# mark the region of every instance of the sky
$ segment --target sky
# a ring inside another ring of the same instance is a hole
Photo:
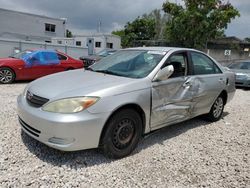
[[[67,18],[67,28],[73,32],[73,34],[81,34],[93,32],[98,32],[98,23],[101,23],[101,32],[108,33],[114,30],[122,29],[127,22],[132,21],[137,17],[150,12],[155,9],[161,9],[163,3],[167,0],[0,0],[0,8],[8,9],[53,17],[58,18]],[[240,12],[241,16],[232,21],[225,32],[227,36],[235,36],[243,39],[246,37],[250,37],[250,0],[229,0]],[[174,2],[179,2],[182,0],[171,0]]]

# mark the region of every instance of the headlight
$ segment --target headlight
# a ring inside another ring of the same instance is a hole
[[[79,97],[75,98],[68,98],[55,101],[49,103],[44,105],[42,108],[42,110],[50,112],[59,113],[76,113],[84,110],[96,103],[99,99],[98,97]]]

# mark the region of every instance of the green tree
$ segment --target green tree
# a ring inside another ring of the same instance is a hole
[[[249,42],[250,42],[250,37],[246,37],[244,40],[244,41]]]
[[[136,18],[133,22],[129,22],[125,25],[124,29],[116,31],[113,31],[112,34],[117,35],[121,37],[121,43],[122,47],[126,47],[133,46],[136,41],[147,40],[160,40],[164,39],[164,33],[166,25],[166,24],[169,20],[169,16],[161,10],[160,9],[156,9],[149,13],[150,14],[145,14],[140,17]]]
[[[184,0],[184,5],[178,5],[174,3],[167,1],[163,4],[163,10],[167,13],[171,15],[171,20],[167,24],[165,34],[167,41],[173,44],[178,46],[198,48],[206,48],[206,45],[209,40],[214,39],[223,35],[225,30],[230,22],[237,16],[240,16],[238,10],[233,7],[228,1],[220,0]]]
[[[67,29],[66,30],[66,37],[68,38],[72,38],[73,36],[71,31]]]
[[[169,15],[165,13],[161,10],[160,9],[156,9],[154,10],[148,14],[144,14],[142,17],[147,19],[151,19],[155,20],[155,26],[154,31],[155,29],[155,34],[154,38],[155,40],[164,39],[164,32],[166,25],[169,20]]]
[[[113,30],[112,34],[119,35],[121,38],[122,42],[122,47],[126,47],[133,46],[135,41],[140,40],[150,40],[154,38],[155,34],[155,24],[156,24],[154,19],[149,18],[137,17],[133,22],[129,22],[125,25],[124,30],[114,31]]]

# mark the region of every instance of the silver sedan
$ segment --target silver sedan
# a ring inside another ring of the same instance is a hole
[[[235,75],[223,67],[210,57],[199,51],[190,49],[161,47],[146,47],[121,50],[101,60],[87,69],[70,71],[47,76],[30,83],[18,98],[18,114],[20,124],[24,132],[39,141],[49,146],[60,150],[71,151],[100,147],[108,157],[119,158],[129,155],[134,149],[142,136],[154,130],[173,124],[184,121],[203,114],[211,121],[216,121],[221,118],[225,104],[233,98],[235,91]]]
[[[245,60],[237,62],[231,64],[228,66],[231,70],[231,71],[235,72],[236,76],[236,86],[246,87],[250,88],[250,60]]]

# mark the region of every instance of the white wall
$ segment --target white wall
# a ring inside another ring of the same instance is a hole
[[[117,36],[109,35],[103,35],[99,34],[101,35],[97,35],[79,36],[74,36],[75,42],[80,40],[83,47],[87,47],[87,41],[89,38],[93,38],[94,40],[94,53],[97,53],[102,50],[107,48],[106,44],[109,43],[113,43],[113,49],[117,50],[121,48],[121,38]],[[101,42],[101,47],[96,47],[95,44],[97,42]]]
[[[68,54],[68,55],[77,59],[82,56],[84,56],[88,55],[88,49],[83,47],[70,46],[64,45],[58,45],[54,44],[37,42],[25,41],[16,40],[12,39],[8,39],[0,38],[0,58],[7,57],[13,54],[15,49],[18,49],[22,51],[28,49],[54,49],[62,52]]]
[[[14,11],[2,9],[0,7],[0,37],[2,38],[6,38],[24,40],[40,41],[45,42],[43,41],[49,40],[53,37],[64,37],[65,35],[65,27],[64,20],[60,19],[56,19],[43,16],[36,15]],[[45,31],[45,23],[48,23],[56,25],[56,27],[55,32],[51,32]]]

